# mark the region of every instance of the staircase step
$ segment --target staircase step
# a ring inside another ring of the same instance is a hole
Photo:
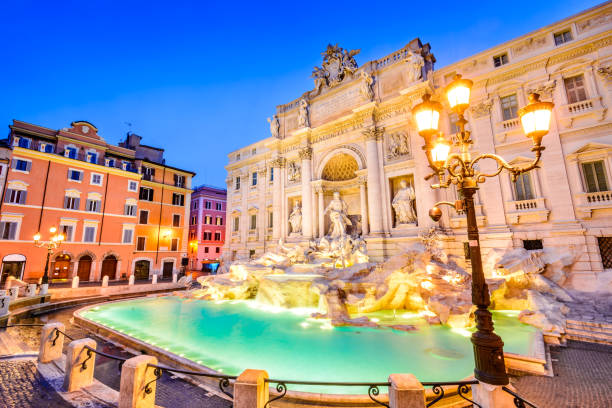
[[[587,321],[570,319],[566,319],[566,323],[569,325],[589,326],[594,327],[599,327],[612,330],[612,325],[611,323],[595,321]]]
[[[570,322],[566,323],[566,328],[569,329],[585,331],[594,331],[604,333],[608,333],[612,336],[612,328],[603,327],[603,326],[586,325],[582,325],[570,323],[568,323]]]
[[[583,335],[579,335],[567,334],[565,337],[566,340],[570,340],[586,342],[603,344],[612,345],[612,339],[607,340],[603,339],[595,338],[591,336]]]
[[[569,329],[566,329],[566,335],[570,335],[585,336],[596,338],[604,340],[612,341],[612,334],[603,332],[593,331],[587,331],[571,329],[567,328]]]

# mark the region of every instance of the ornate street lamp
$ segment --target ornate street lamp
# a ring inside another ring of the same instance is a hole
[[[55,249],[59,248],[59,247],[65,238],[63,234],[59,234],[56,227],[51,227],[50,232],[52,235],[49,241],[41,241],[41,234],[37,232],[34,236],[34,245],[37,247],[47,247],[47,255],[44,273],[42,279],[42,284],[48,284],[49,280],[48,272],[49,266],[50,256]]]
[[[475,378],[483,382],[495,385],[504,385],[508,383],[503,354],[503,341],[494,331],[492,316],[488,308],[490,304],[490,296],[483,272],[473,195],[487,178],[496,176],[506,169],[514,182],[518,175],[536,168],[544,148],[541,144],[542,137],[549,131],[553,103],[539,101],[539,94],[530,94],[528,105],[519,110],[519,114],[525,135],[532,139],[535,158],[528,166],[514,167],[496,154],[485,153],[472,158],[468,148],[472,142],[469,131],[465,130],[466,121],[464,114],[469,105],[470,92],[473,82],[456,74],[455,79],[445,89],[450,108],[458,115],[457,126],[459,130],[456,143],[460,153],[450,153],[450,146],[438,129],[439,119],[442,108],[439,103],[431,101],[429,94],[423,95],[423,102],[414,107],[413,112],[419,133],[425,140],[424,148],[430,166],[435,172],[425,178],[427,179],[437,175],[440,181],[431,188],[447,188],[452,184],[456,184],[464,199],[454,203],[446,202],[438,202],[430,211],[430,217],[437,222],[442,214],[439,205],[445,204],[466,212],[467,218],[467,228],[472,268],[472,302],[477,308],[475,313],[477,330],[472,336],[475,364]],[[493,159],[497,164],[497,169],[491,173],[484,173],[478,170],[477,163],[483,159]]]

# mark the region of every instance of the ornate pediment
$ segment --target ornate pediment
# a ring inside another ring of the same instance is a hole
[[[361,50],[352,50],[348,51],[336,45],[329,44],[325,52],[322,53],[323,59],[322,67],[314,67],[312,74],[315,84],[315,95],[319,94],[323,87],[333,87],[341,83],[345,78],[350,76],[357,70],[358,66],[354,58]]]
[[[578,154],[590,152],[603,150],[612,149],[612,145],[601,143],[594,142],[590,142],[580,148],[571,154]]]

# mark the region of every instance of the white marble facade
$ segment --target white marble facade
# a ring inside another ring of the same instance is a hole
[[[612,4],[604,4],[443,68],[434,70],[435,59],[428,45],[416,39],[397,52],[359,66],[355,60],[358,50],[349,51],[330,44],[325,52],[322,66],[313,71],[314,89],[278,108],[270,120],[271,137],[229,153],[227,232],[224,254],[226,261],[258,255],[284,241],[302,241],[329,234],[330,222],[324,212],[336,191],[347,205],[350,233],[364,235],[370,256],[377,261],[397,253],[401,244],[416,241],[419,234],[434,225],[427,213],[436,200],[456,200],[456,190],[433,191],[424,179],[430,172],[410,111],[426,91],[444,104],[442,90],[457,72],[474,81],[468,120],[476,152],[496,152],[514,164],[532,160],[531,143],[522,133],[515,111],[527,103],[527,95],[534,90],[555,103],[551,132],[545,138],[542,165],[515,184],[507,174],[486,180],[476,196],[477,212],[484,257],[490,248],[523,247],[525,240],[548,247],[570,248],[579,260],[572,266],[570,286],[584,290],[596,290],[612,276],[604,246],[612,233],[612,125],[609,109],[612,103]],[[464,216],[445,209],[440,223],[446,248],[463,260],[463,244],[467,240]],[[454,130],[447,108],[440,121],[443,132],[452,137]],[[506,62],[496,67],[495,61]]]

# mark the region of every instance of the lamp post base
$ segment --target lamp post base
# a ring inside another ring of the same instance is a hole
[[[473,344],[475,361],[475,378],[479,381],[493,385],[507,385],[509,382],[508,376],[506,372],[503,351],[503,340],[493,330],[492,315],[486,306],[478,306],[476,313],[477,331],[472,334],[471,340]]]

